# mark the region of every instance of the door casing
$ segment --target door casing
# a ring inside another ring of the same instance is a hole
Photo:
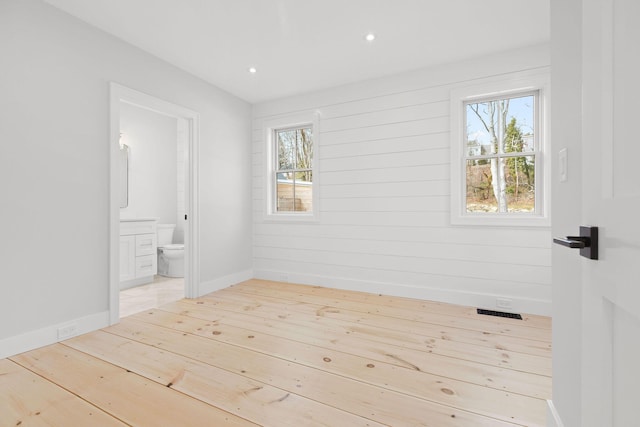
[[[110,160],[109,175],[109,268],[109,311],[110,325],[119,322],[119,235],[120,223],[119,200],[119,168],[120,106],[124,103],[178,119],[180,129],[181,122],[186,126],[187,144],[185,203],[185,210],[187,217],[185,224],[185,296],[190,299],[199,296],[199,275],[198,178],[199,126],[199,114],[189,109],[127,87],[110,82],[110,119],[109,156]]]

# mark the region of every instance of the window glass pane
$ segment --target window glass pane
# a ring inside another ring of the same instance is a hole
[[[504,166],[506,188],[507,208],[507,212],[535,212],[535,156],[524,156],[520,157],[514,157],[505,159],[505,168]]]
[[[535,150],[534,128],[535,97],[531,95],[508,99],[509,105],[504,134],[504,141],[503,148],[504,152],[531,152]]]
[[[296,183],[295,191],[296,197],[295,210],[298,211],[308,212],[312,211],[312,199],[313,201],[312,192],[313,191],[312,184],[312,171],[308,170],[306,171],[299,171],[295,173],[295,185]]]
[[[278,174],[278,178],[276,184],[276,208],[278,212],[287,212],[294,211],[295,207],[294,202],[295,202],[294,191],[294,184],[293,180],[282,178],[279,176],[284,174]]]
[[[312,212],[312,203],[313,200],[312,195],[312,187],[310,182],[308,183],[296,183],[296,197],[295,210],[305,212]]]
[[[311,128],[302,128],[297,130],[297,134],[296,169],[308,169],[312,168],[313,155],[313,146],[312,139]]]
[[[312,186],[310,182],[277,181],[277,211],[282,212],[311,212],[313,207]]]
[[[468,160],[466,163],[466,212],[496,212],[498,211],[496,198],[494,194],[492,183],[491,159],[482,159],[478,160]]]
[[[493,101],[488,102],[474,103],[467,104],[466,109],[466,135],[467,147],[466,151],[468,156],[477,156],[489,154],[493,154],[497,152],[497,122],[496,109],[498,108],[497,103]]]
[[[487,101],[476,103],[467,103],[465,108],[466,120],[466,147],[465,151],[467,156],[479,156],[487,154],[519,152],[530,152],[535,150],[534,138],[535,98],[534,94],[525,96]]]
[[[466,212],[472,212],[513,213],[520,212],[530,213],[535,212],[535,156],[516,157],[470,160],[466,161]],[[494,182],[494,172],[496,177]]]
[[[296,130],[281,130],[276,132],[277,148],[277,156],[278,154],[277,165],[278,169],[294,169],[295,167]]]

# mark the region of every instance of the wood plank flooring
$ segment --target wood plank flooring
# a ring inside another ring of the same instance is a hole
[[[252,279],[198,299],[182,300],[125,318],[117,325],[0,361],[0,426],[90,425],[95,426],[383,426],[545,426],[545,399],[551,398],[551,319],[523,314],[523,320],[478,316],[473,308],[409,299]]]

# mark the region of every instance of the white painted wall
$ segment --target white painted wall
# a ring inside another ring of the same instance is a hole
[[[177,124],[178,120],[146,109],[122,103],[120,111],[120,129],[123,136],[123,142],[129,146],[129,206],[120,209],[120,218],[157,217],[159,223],[165,223],[176,224],[178,191],[177,178]]]
[[[549,46],[544,45],[455,64],[403,74],[256,105],[253,111],[254,272],[257,277],[446,301],[495,309],[496,296],[512,298],[514,311],[551,314],[550,228],[530,228],[450,226],[449,123],[449,94],[452,89],[488,80],[509,78],[515,72],[549,73]],[[267,222],[264,218],[265,148],[263,124],[281,115],[297,114],[316,110],[320,114],[318,149],[320,185],[320,221],[313,224]]]
[[[251,109],[249,104],[146,53],[98,30],[38,0],[3,0],[0,4],[0,130],[2,149],[0,173],[0,221],[3,225],[0,255],[3,284],[0,288],[0,357],[57,340],[56,326],[76,320],[82,332],[108,323],[109,88],[112,81],[196,111],[200,113],[199,195],[201,290],[209,283],[222,285],[233,279],[251,276]]]

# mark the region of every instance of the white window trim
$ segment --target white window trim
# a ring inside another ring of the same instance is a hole
[[[319,160],[318,156],[319,136],[319,115],[316,111],[312,113],[302,113],[284,116],[264,121],[263,129],[264,133],[265,190],[264,194],[265,202],[265,210],[264,221],[291,222],[319,222]],[[313,176],[312,191],[312,212],[276,212],[275,207],[275,182],[272,178],[275,172],[275,163],[274,159],[275,151],[274,130],[298,127],[311,126],[313,138],[313,161],[312,172]]]
[[[550,226],[550,163],[548,158],[550,137],[549,132],[549,117],[550,87],[548,74],[519,77],[468,86],[452,90],[450,99],[451,171],[450,179],[451,223],[455,225],[520,226],[537,226],[546,227]],[[536,214],[502,213],[472,213],[466,212],[466,181],[463,177],[464,146],[463,141],[466,135],[464,127],[465,119],[465,102],[494,96],[503,97],[534,91],[538,91],[538,104],[539,153],[536,162]]]

